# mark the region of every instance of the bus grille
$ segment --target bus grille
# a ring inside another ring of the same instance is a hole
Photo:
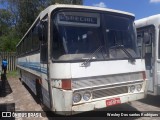
[[[119,87],[108,89],[97,90],[92,92],[92,99],[95,99],[109,96],[117,95],[121,94],[128,93],[128,87],[126,86],[122,86],[124,87]]]
[[[106,85],[119,84],[123,82],[124,83],[131,81],[140,80],[142,80],[143,76],[142,78],[142,73],[140,72],[136,73],[132,73],[124,74],[113,75],[103,76],[92,77],[84,78],[72,79],[72,89],[76,89],[88,87],[96,87],[94,86],[98,87],[96,86]]]

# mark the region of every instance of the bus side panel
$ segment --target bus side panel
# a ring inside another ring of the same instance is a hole
[[[157,75],[157,95],[160,95],[160,61],[157,61],[157,73],[156,71]]]
[[[31,73],[27,71],[21,70],[21,72],[22,78],[21,78],[24,83],[30,88],[35,95],[41,94],[43,96],[39,97],[38,97],[44,105],[46,105],[49,109],[50,107],[49,95],[48,88],[48,81],[45,80],[47,79],[41,79],[40,88],[42,90],[37,90],[36,83],[37,85],[36,80],[39,80],[40,78]],[[40,92],[42,93],[37,93],[37,91]]]
[[[20,76],[23,82],[31,89],[34,94],[38,96],[39,94],[40,96],[40,98],[39,98],[42,102],[42,103],[48,107],[50,107],[49,100],[48,85],[47,76],[46,72],[47,72],[46,66],[45,65],[42,69],[41,67],[40,60],[40,54],[38,54],[40,53],[24,57],[18,58],[17,62],[17,66],[20,70],[19,69],[20,73]],[[40,92],[42,93],[39,93]]]
[[[24,83],[30,88],[35,95],[36,95],[36,93],[35,80],[33,79],[33,75],[32,75],[28,72],[24,70],[21,70],[21,72],[22,78],[21,78]]]

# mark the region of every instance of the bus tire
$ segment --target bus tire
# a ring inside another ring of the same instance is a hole
[[[42,93],[41,80],[42,79],[36,79],[36,92],[37,94],[36,95],[39,101],[39,104],[41,104],[43,100]]]

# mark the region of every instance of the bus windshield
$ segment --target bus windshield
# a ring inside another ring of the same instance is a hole
[[[53,38],[52,51],[53,59],[56,60],[70,61],[71,60],[82,60],[89,59],[96,60],[117,59],[129,59],[127,55],[123,50],[124,49],[134,58],[140,57],[139,56],[138,51],[136,46],[136,42],[135,31],[133,24],[133,19],[124,17],[116,16],[105,14],[96,13],[76,12],[60,12],[58,13],[52,17],[53,19]],[[100,47],[101,47],[101,49],[93,55],[93,53]]]

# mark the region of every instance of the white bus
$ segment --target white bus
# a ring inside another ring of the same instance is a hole
[[[58,114],[73,114],[84,111],[89,111],[136,100],[144,98],[145,96],[146,79],[145,74],[145,63],[143,59],[141,59],[136,42],[136,32],[134,24],[134,15],[130,13],[109,9],[85,6],[67,5],[52,5],[42,11],[17,46],[18,58],[17,63],[20,73],[20,77],[23,82],[28,85],[31,90],[36,94],[43,104]]]
[[[148,94],[155,95],[160,95],[160,14],[158,15],[156,15],[145,18],[138,20],[136,20],[135,25],[136,23],[137,33],[137,41],[139,49],[141,53],[141,57],[145,59],[145,62],[147,74],[146,75],[148,79]]]

